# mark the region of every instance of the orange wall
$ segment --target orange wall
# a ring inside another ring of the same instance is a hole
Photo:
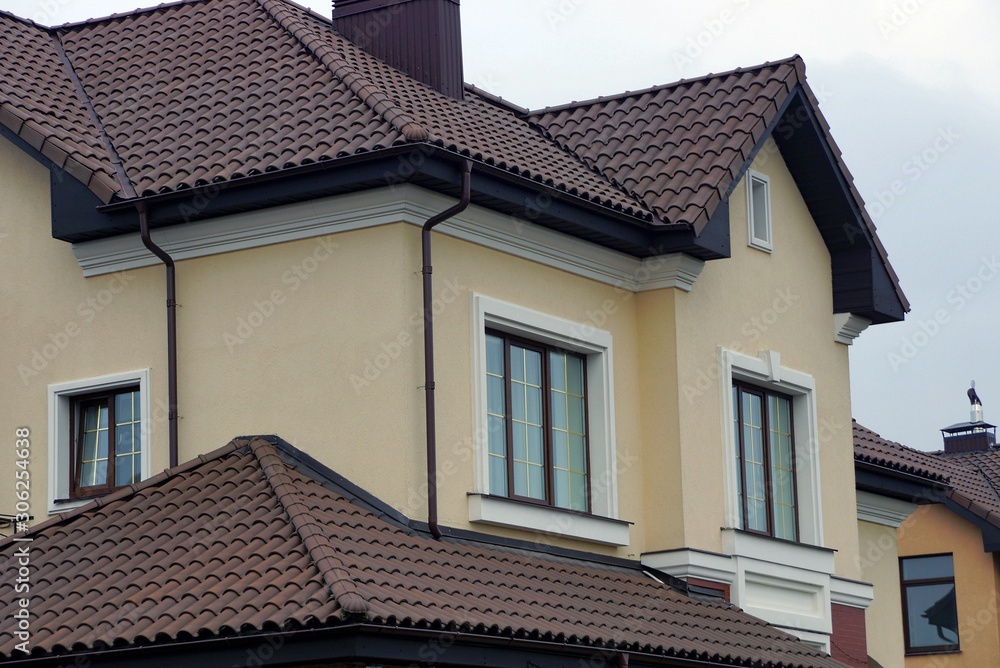
[[[934,504],[919,507],[899,531],[899,553],[900,557],[947,553],[952,553],[954,558],[961,652],[956,653],[906,657],[905,668],[980,668],[1000,666],[1000,629],[998,623],[998,598],[1000,579],[997,560],[993,554],[984,551],[981,532],[978,528],[957,516],[943,506]]]

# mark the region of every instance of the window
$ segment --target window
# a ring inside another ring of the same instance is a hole
[[[751,170],[747,175],[748,223],[749,245],[756,248],[767,251],[772,251],[772,235],[769,190],[769,178],[765,175]]]
[[[796,501],[794,434],[791,397],[740,383],[734,383],[732,389],[736,467],[739,476],[738,497],[742,515],[742,529],[793,541],[798,540]]]
[[[953,561],[952,554],[904,558],[900,558],[901,587],[904,627],[907,654],[955,651],[959,650],[959,631]]]
[[[72,477],[70,489],[70,498],[84,498],[108,492],[114,488],[137,482],[141,479],[142,462],[141,443],[141,392],[137,386],[97,394],[74,397],[71,402],[71,467]]]
[[[490,486],[491,493],[583,512],[589,512],[588,458],[586,407],[586,359],[579,354],[538,344],[496,331],[488,331],[486,337],[487,359],[487,402]]]
[[[472,387],[471,405],[475,422],[473,491],[468,495],[469,521],[530,531],[536,535],[557,535],[600,544],[621,546],[629,544],[629,522],[618,518],[617,473],[619,455],[626,464],[633,462],[631,452],[617,453],[615,440],[612,333],[589,324],[572,321],[479,294],[472,294]]]
[[[48,513],[62,512],[85,503],[88,498],[152,476],[150,437],[156,424],[164,424],[166,417],[166,406],[161,403],[155,415],[152,411],[149,388],[150,374],[148,368],[115,374],[49,385],[48,462]]]

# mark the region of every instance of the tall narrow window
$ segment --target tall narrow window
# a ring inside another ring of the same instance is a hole
[[[790,540],[798,540],[796,500],[795,463],[791,397],[736,383],[733,388],[734,436],[739,483],[738,496],[742,514],[742,529]]]
[[[586,359],[579,355],[514,337],[500,332],[488,331],[486,336],[487,356],[487,404],[490,493],[589,513],[586,377]]]
[[[953,554],[900,558],[901,588],[906,648],[908,654],[955,651],[959,650],[959,632]]]
[[[141,475],[141,430],[140,391],[136,386],[110,392],[74,398],[71,409],[72,421],[72,463],[71,498],[82,498],[107,492],[115,488],[140,481]]]
[[[767,251],[772,250],[772,236],[769,187],[769,178],[765,175],[751,171],[747,175],[748,185],[748,223],[749,245]]]

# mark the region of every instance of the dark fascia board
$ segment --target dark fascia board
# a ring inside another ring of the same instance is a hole
[[[946,493],[950,488],[947,484],[930,480],[919,476],[856,460],[855,465],[856,489],[917,504],[944,503],[947,498]]]
[[[330,628],[278,631],[230,637],[196,639],[152,645],[119,647],[53,656],[39,656],[5,660],[4,665],[46,668],[86,665],[92,668],[131,668],[139,664],[146,668],[215,668],[219,666],[244,665],[275,667],[357,662],[392,665],[503,668],[518,666],[554,668],[579,668],[582,664],[599,668],[617,668],[619,649],[449,630],[419,629],[363,624],[349,624]],[[710,666],[751,665],[727,660],[718,663],[697,659],[628,652],[630,667],[673,666],[679,668],[706,668]]]
[[[112,223],[108,217],[101,214],[96,210],[104,203],[83,184],[4,125],[0,124],[0,136],[10,142],[49,171],[50,183],[51,214],[54,237],[56,228],[78,225],[84,228],[108,228]]]
[[[780,123],[774,129],[773,137],[830,251],[834,286],[834,311],[840,313],[853,312],[877,323],[901,321],[907,310],[901,301],[856,199],[804,88],[798,84],[790,95]]]
[[[459,164],[467,158],[433,145],[405,145],[275,173],[257,175],[219,184],[210,184],[187,190],[145,197],[151,228],[182,224],[224,215],[376,187],[413,183],[455,196],[460,183]],[[657,225],[492,166],[476,162],[473,174],[473,202],[640,258],[658,254],[684,252],[704,260],[728,257],[728,240],[717,234],[696,237],[686,225]],[[53,237],[66,241],[79,242],[138,230],[134,201],[123,201],[97,207],[89,218],[64,217],[53,223]]]
[[[969,522],[980,529],[982,536],[984,548],[985,552],[1000,552],[1000,528],[991,523],[982,517],[964,507],[950,498],[945,498],[944,503],[945,507],[963,519]]]

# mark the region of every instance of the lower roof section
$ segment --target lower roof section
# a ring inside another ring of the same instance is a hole
[[[4,584],[15,581],[19,550],[29,549],[32,572],[30,642],[19,651],[18,621],[10,614],[0,621],[0,664],[54,665],[80,659],[91,665],[233,665],[253,657],[263,665],[365,661],[390,666],[429,661],[435,665],[569,665],[593,659],[596,665],[621,665],[619,655],[629,655],[631,665],[840,666],[836,661],[729,605],[691,598],[667,576],[653,577],[638,564],[532,551],[516,545],[487,545],[471,536],[452,536],[435,542],[420,527],[278,438],[237,438],[227,446],[0,542]],[[19,596],[10,585],[0,589],[5,609],[16,610]]]

